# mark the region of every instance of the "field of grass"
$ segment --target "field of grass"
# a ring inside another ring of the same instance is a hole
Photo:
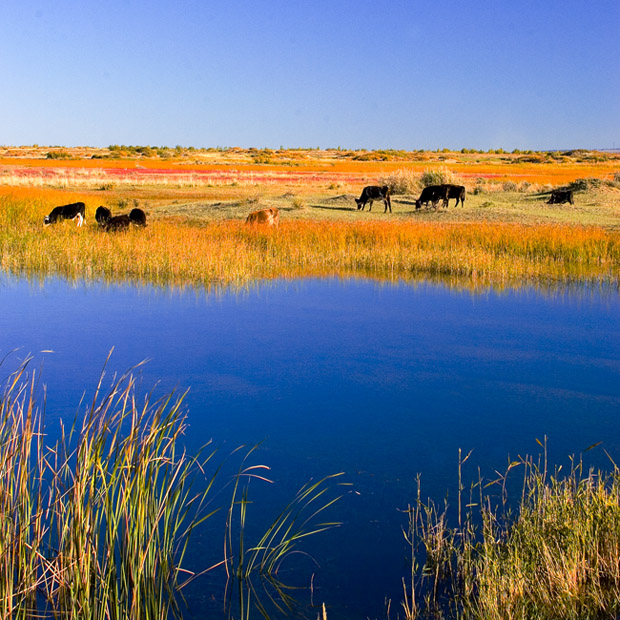
[[[401,153],[228,150],[143,156],[123,149],[69,151],[66,156],[46,158],[47,148],[0,152],[0,270],[19,275],[205,287],[246,286],[259,279],[334,275],[396,280],[436,279],[458,287],[514,286],[580,282],[620,285],[620,158],[595,154]],[[1,398],[0,443],[2,512],[16,517],[3,520],[0,606],[4,617],[29,617],[41,600],[61,617],[159,617],[177,612],[179,546],[185,544],[185,528],[177,529],[184,489],[166,483],[181,480],[192,464],[174,453],[174,441],[183,426],[174,406],[137,411],[128,389],[121,385],[95,407],[81,429],[44,456],[29,393],[13,383]],[[405,613],[410,620],[452,606],[457,618],[616,617],[620,595],[618,541],[606,534],[618,531],[620,475],[584,474],[577,466],[564,480],[526,462],[518,520],[492,508],[479,483],[475,488],[480,517],[468,515],[450,530],[440,509],[420,501],[410,510],[414,579],[405,594]],[[465,207],[415,210],[415,201],[427,172],[441,174],[468,187]],[[112,234],[104,233],[93,220],[98,205],[110,206],[116,215],[138,205],[147,211],[149,226]],[[376,202],[372,212],[356,210],[354,200],[365,184],[394,183],[393,214],[384,214],[382,204]],[[79,200],[87,204],[87,224],[79,229],[71,221],[44,228],[43,217],[55,206]],[[280,228],[247,227],[243,222],[249,211],[275,205],[282,211]],[[575,205],[546,205],[551,188],[571,184],[575,189]],[[246,578],[242,555],[229,535],[226,550],[229,573]],[[145,426],[121,440],[120,424],[130,427],[144,417]],[[112,493],[93,496],[93,483],[108,485]],[[43,494],[37,485],[51,478],[54,485]],[[151,524],[151,529],[128,529],[129,522]],[[244,507],[242,491],[230,508]],[[181,499],[171,505],[163,491]],[[248,554],[248,562],[260,564],[259,556]],[[283,545],[273,539],[276,557]],[[114,532],[106,525],[125,524]],[[155,475],[163,485],[149,484]],[[71,469],[77,458],[81,472]]]
[[[221,533],[208,532],[209,546],[201,551],[215,563],[196,567],[201,573],[219,567],[228,577],[220,580],[239,591],[242,620],[250,618],[248,607],[268,604],[256,598],[254,579],[267,579],[276,592],[285,590],[276,575],[281,562],[309,537],[338,524],[318,521],[321,514],[340,498],[332,496],[334,475],[305,484],[284,508],[272,510],[277,516],[263,534],[245,532],[249,479],[265,479],[267,467],[248,462],[252,449],[245,452],[239,472],[226,482],[215,485],[223,463],[214,464],[216,452],[212,447],[193,457],[184,451],[181,439],[186,427],[182,396],[167,394],[158,399],[137,397],[134,378],[130,373],[115,379],[108,390],[101,378],[93,401],[68,429],[62,426],[58,440],[50,439],[42,411],[45,403],[37,402],[39,376],[29,371],[27,360],[0,382],[0,601],[1,619],[170,620],[184,617],[183,588],[199,575],[185,567],[186,552],[194,530],[218,512],[224,513]],[[212,590],[210,594],[224,600],[224,593]],[[279,606],[288,603],[278,596]]]
[[[380,278],[461,278],[480,285],[538,281],[568,281],[579,280],[619,282],[618,233],[620,226],[620,156],[579,151],[568,154],[371,152],[294,150],[265,152],[254,149],[167,150],[119,148],[85,150],[5,149],[0,160],[0,268],[13,273],[54,274],[74,278],[124,279],[161,284],[210,286],[245,284],[255,279],[317,275],[355,274]],[[415,201],[427,178],[464,184],[468,192],[465,206],[416,210]],[[115,235],[103,234],[94,223],[93,213],[99,205],[109,206],[116,215],[138,205],[147,211],[149,227]],[[87,225],[78,231],[69,221],[44,229],[41,220],[54,206],[79,200],[87,204]],[[383,204],[375,202],[372,212],[357,210],[354,199],[367,183],[387,183],[393,188],[393,213],[383,213]],[[249,211],[269,206],[281,209],[281,224],[278,230],[251,229],[242,225]],[[575,189],[575,205],[548,205],[548,195],[559,180]]]
[[[372,213],[357,213],[354,201],[365,184],[400,184],[393,198],[394,213],[391,219],[464,222],[479,221],[504,221],[524,223],[572,223],[617,228],[620,221],[620,155],[580,151],[568,153],[485,153],[317,150],[308,149],[274,151],[251,149],[158,149],[154,147],[105,149],[22,148],[0,148],[0,193],[22,191],[36,196],[37,190],[50,198],[50,204],[64,204],[78,193],[91,214],[101,203],[119,211],[138,200],[152,218],[174,215],[194,220],[243,219],[251,209],[274,205],[282,210],[282,219],[306,219],[355,221],[382,218],[382,206],[376,203]],[[468,195],[465,208],[415,211],[414,201],[423,186],[421,178],[424,173],[436,173],[467,187]],[[579,179],[584,180],[578,186],[575,206],[544,204],[552,188],[574,183]],[[48,158],[53,153],[63,153],[67,158]]]
[[[383,279],[416,279],[425,278],[467,280],[474,286],[505,285],[527,282],[561,282],[584,281],[617,284],[620,279],[620,237],[617,232],[600,227],[475,221],[471,222],[427,221],[378,215],[370,218],[356,212],[351,219],[284,219],[278,229],[247,227],[242,219],[181,217],[170,215],[152,218],[146,229],[136,228],[113,234],[102,232],[91,215],[82,229],[69,221],[46,227],[42,226],[43,215],[50,210],[49,197],[26,197],[9,194],[0,197],[0,268],[6,272],[36,276],[58,275],[72,279],[118,280],[207,287],[248,284],[256,279],[332,275],[360,275]]]

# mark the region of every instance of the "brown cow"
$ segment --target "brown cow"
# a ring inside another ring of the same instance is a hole
[[[269,226],[278,226],[279,222],[279,210],[274,207],[251,212],[247,217],[246,224],[266,224]]]

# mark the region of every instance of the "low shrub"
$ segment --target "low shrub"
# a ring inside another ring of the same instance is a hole
[[[417,194],[421,188],[420,174],[410,169],[403,168],[396,170],[388,175],[379,177],[378,181],[379,185],[388,185],[392,194]]]
[[[423,172],[420,179],[422,186],[425,187],[432,185],[453,184],[463,185],[463,183],[461,178],[456,174],[445,167],[440,167],[438,168],[428,169]]]
[[[582,178],[577,179],[569,184],[568,189],[575,191],[584,191],[601,187],[603,182],[600,178],[592,177]]]

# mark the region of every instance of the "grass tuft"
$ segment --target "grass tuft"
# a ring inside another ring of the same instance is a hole
[[[509,464],[507,471],[490,485],[480,479],[470,488],[466,506],[462,505],[461,467],[466,459],[460,460],[458,522],[453,528],[448,525],[447,506],[438,506],[431,501],[421,501],[419,489],[417,502],[409,510],[409,524],[406,536],[412,551],[411,583],[404,588],[403,609],[408,620],[421,617],[468,618],[472,620],[550,618],[573,620],[616,618],[620,612],[620,471],[614,464],[612,472],[585,470],[582,462],[571,459],[571,469],[563,474],[561,466],[552,471],[548,467],[546,454],[536,463],[530,456]],[[510,499],[507,492],[509,471],[522,468],[520,499]]]

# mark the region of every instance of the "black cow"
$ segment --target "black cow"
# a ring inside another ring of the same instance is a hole
[[[46,226],[57,223],[59,220],[66,219],[77,220],[77,226],[81,227],[85,220],[85,202],[78,202],[56,207],[52,210],[50,214],[44,217],[44,225]]]
[[[547,204],[562,204],[568,202],[574,206],[573,194],[573,190],[553,190],[550,198],[547,202]]]
[[[147,225],[145,212],[141,209],[137,208],[133,208],[129,214],[130,219],[134,224],[142,226],[146,226]]]
[[[464,186],[448,184],[443,184],[442,187],[445,188],[444,202],[443,205],[448,208],[449,199],[454,198],[456,199],[455,207],[457,207],[460,201],[463,207],[466,194],[466,191]]]
[[[115,216],[110,218],[104,225],[105,231],[109,232],[123,230],[127,229],[130,225],[131,221],[128,215],[124,214],[124,215]]]
[[[104,227],[109,220],[111,219],[112,215],[111,210],[103,206],[99,206],[96,211],[95,215],[95,219],[100,226]]]
[[[385,205],[384,214],[388,209],[392,212],[389,187],[387,185],[383,186],[365,186],[359,199],[355,199],[358,210],[364,210],[366,204],[369,203],[369,211],[371,211],[373,202],[375,200],[382,199]]]
[[[416,209],[420,209],[423,202],[427,207],[430,201],[435,209],[440,199],[446,200],[447,191],[445,186],[439,185],[431,185],[424,188],[420,196],[416,201]]]

